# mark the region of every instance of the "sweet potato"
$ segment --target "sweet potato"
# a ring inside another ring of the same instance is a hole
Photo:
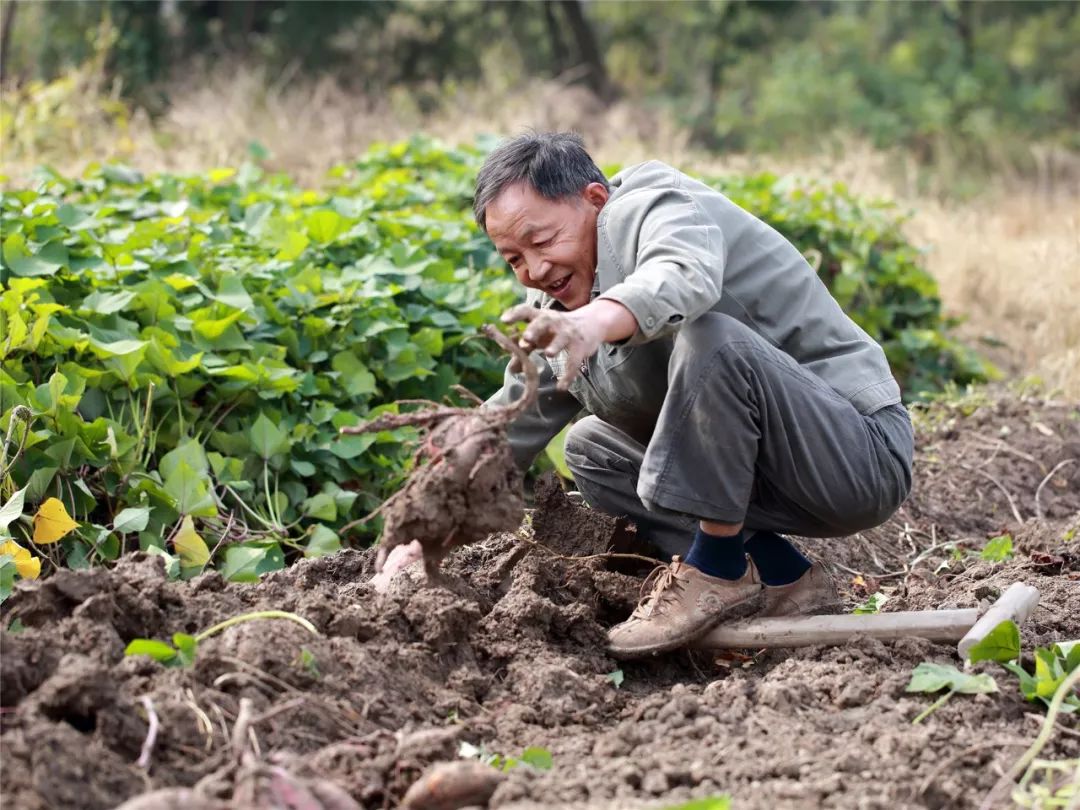
[[[535,399],[539,375],[525,352],[512,340],[491,326],[483,331],[518,360],[526,375],[526,390],[519,400],[506,407],[464,408],[437,406],[421,411],[383,415],[365,424],[341,429],[346,434],[383,431],[411,424],[428,429],[416,456],[417,466],[403,487],[379,508],[385,524],[375,569],[381,572],[388,553],[396,547],[419,540],[428,577],[437,577],[439,563],[453,546],[475,542],[495,532],[516,530],[524,515],[521,475],[514,462],[506,432],[507,425]]]

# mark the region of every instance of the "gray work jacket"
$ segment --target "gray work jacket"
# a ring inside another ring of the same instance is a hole
[[[667,363],[679,326],[710,310],[734,317],[817,375],[865,415],[900,401],[900,392],[881,347],[846,315],[799,250],[777,231],[708,186],[663,163],[652,161],[625,169],[611,179],[612,194],[598,216],[597,268],[593,296],[620,302],[637,318],[638,333],[618,345],[603,344],[564,393],[554,387],[566,364],[565,353],[550,360],[537,351],[531,356],[542,374],[538,402],[510,426],[510,439],[518,465],[525,469],[554,436],[583,408],[647,444],[666,394]],[[507,371],[502,388],[488,402],[503,404],[520,396],[523,380]],[[553,297],[530,289],[525,301],[539,308],[562,307]]]

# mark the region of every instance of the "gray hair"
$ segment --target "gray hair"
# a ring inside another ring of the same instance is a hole
[[[565,199],[580,192],[593,182],[602,183],[606,188],[610,188],[608,181],[586,150],[580,134],[567,132],[529,132],[500,145],[486,159],[477,177],[473,206],[476,222],[486,233],[486,211],[489,204],[509,186],[524,181],[543,197],[553,200]]]

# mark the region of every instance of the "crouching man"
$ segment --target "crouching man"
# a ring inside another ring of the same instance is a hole
[[[522,135],[491,152],[476,180],[475,217],[528,292],[526,302],[504,313],[504,322],[525,322],[522,343],[542,372],[537,403],[511,426],[510,437],[517,461],[525,469],[554,435],[584,409],[566,440],[566,461],[590,506],[634,520],[641,534],[673,562],[654,571],[648,595],[630,617],[608,633],[611,654],[629,658],[670,650],[694,641],[724,619],[761,607],[770,616],[825,610],[837,601],[835,587],[821,565],[811,563],[783,534],[838,537],[882,524],[910,492],[913,430],[882,348],[846,315],[799,251],[778,232],[713,189],[655,160],[605,178],[575,134],[551,133]],[[512,365],[493,403],[516,398],[523,383]]]

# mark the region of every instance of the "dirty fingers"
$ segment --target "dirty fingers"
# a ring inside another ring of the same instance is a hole
[[[558,387],[565,391],[578,374],[581,363],[596,352],[602,340],[601,336],[588,320],[576,317],[576,313],[541,310],[525,304],[509,309],[502,317],[503,322],[527,322],[518,344],[526,351],[542,350],[546,356],[553,357],[564,351],[569,355],[565,371],[560,377]]]

